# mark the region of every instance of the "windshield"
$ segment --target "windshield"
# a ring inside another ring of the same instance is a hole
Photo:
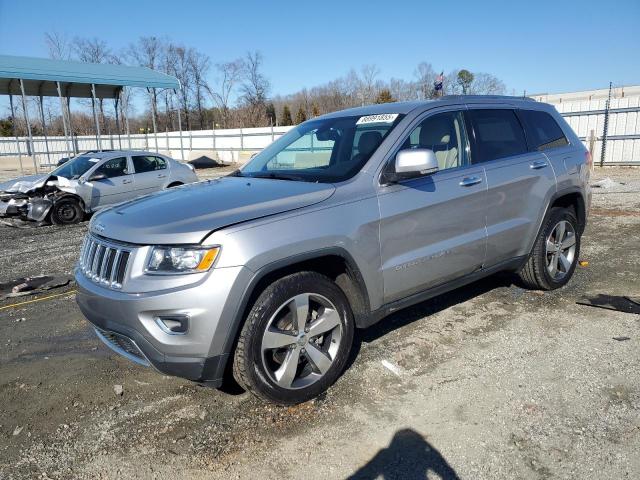
[[[338,117],[308,121],[291,130],[260,153],[235,174],[242,176],[272,178],[290,180],[318,182],[337,182],[345,180],[356,174],[370,158],[387,135],[398,123],[404,115],[397,114],[381,114],[377,115]]]
[[[99,159],[88,156],[79,156],[70,160],[51,172],[51,174],[69,179],[78,179],[92,167],[101,160]]]

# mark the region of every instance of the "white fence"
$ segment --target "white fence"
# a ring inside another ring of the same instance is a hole
[[[207,130],[182,132],[174,132],[127,135],[102,135],[99,142],[97,136],[78,136],[67,139],[61,137],[34,137],[32,147],[26,137],[20,137],[17,143],[14,137],[0,138],[0,168],[3,163],[3,157],[21,157],[24,167],[33,167],[31,155],[33,153],[39,168],[46,169],[55,165],[60,158],[72,155],[75,152],[103,149],[125,149],[154,151],[166,154],[176,159],[187,161],[197,158],[203,155],[225,163],[244,162],[254,153],[261,150],[292,128],[292,126],[242,129]]]
[[[96,136],[81,136],[66,140],[62,137],[34,137],[33,146],[29,145],[28,139],[21,137],[18,142],[12,137],[0,138],[0,168],[9,162],[8,156],[14,160],[19,157],[25,167],[32,168],[34,160],[41,169],[52,168],[60,158],[82,151],[102,149],[127,149],[156,151],[184,161],[192,160],[203,155],[225,163],[238,162],[243,163],[254,153],[262,149],[293,127],[267,127],[259,128],[189,131],[152,134],[120,135],[102,135],[99,145]],[[620,98],[611,98],[604,165],[640,165],[640,93]],[[585,100],[575,99],[563,100],[559,95],[535,96],[536,99],[553,103],[588,147],[592,131],[595,138],[592,154],[596,164],[600,163],[603,140],[606,100],[600,94]]]

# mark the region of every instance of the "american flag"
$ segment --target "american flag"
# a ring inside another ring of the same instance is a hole
[[[442,90],[443,86],[444,78],[443,72],[441,72],[441,74],[437,76],[435,81],[434,84],[434,88],[437,92],[438,91]]]

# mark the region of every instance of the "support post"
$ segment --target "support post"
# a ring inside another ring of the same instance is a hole
[[[594,167],[594,164],[593,159],[595,144],[596,139],[595,135],[595,131],[592,129],[591,131],[590,129],[590,134],[588,144],[589,142],[589,152],[592,160],[591,163],[591,168],[593,171]]]
[[[13,94],[9,93],[9,97],[10,106],[12,121],[12,132],[15,138],[19,161],[21,174],[24,174],[24,170],[22,160],[22,155],[21,151],[19,138],[17,133],[16,124],[15,111],[13,103]],[[11,84],[13,80],[9,80],[9,92],[11,91]]]
[[[92,108],[94,119],[96,129],[96,133],[97,149],[102,151],[101,136],[100,127],[97,114],[95,105],[96,101],[95,84],[91,84],[92,104]]]
[[[127,103],[129,102],[125,102],[121,101],[120,103],[121,107],[120,106],[122,117],[124,118],[125,126],[126,133],[128,141],[128,147],[130,151],[132,149],[132,145],[130,131],[129,122],[128,117],[126,111]],[[121,97],[124,90],[124,88],[123,87],[120,91],[119,96]]]
[[[38,173],[37,163],[34,150],[34,146],[32,132],[27,108],[25,91],[24,87],[24,83],[22,79],[20,79],[20,85],[22,101],[23,109],[23,113],[26,124],[27,131],[29,139],[28,150],[27,148],[28,153],[30,152],[33,162],[34,169],[35,173]]]
[[[70,155],[71,151],[69,139],[69,130],[67,120],[67,116],[65,107],[65,103],[63,99],[62,94],[61,86],[59,81],[56,82],[57,91],[60,103],[61,113],[63,123],[63,127],[65,139],[65,143],[67,151]]]
[[[118,141],[119,149],[122,150],[121,134],[120,127],[119,114],[118,107],[120,99],[120,92],[121,88],[118,88],[114,97],[114,101],[115,119]]]
[[[606,148],[608,132],[609,114],[610,108],[610,104],[612,92],[612,82],[610,82],[609,89],[608,98],[606,102],[605,109],[605,113],[603,129],[602,142],[601,156],[600,163],[600,167],[603,167],[605,160]]]
[[[40,116],[45,144],[45,149],[47,157],[47,163],[50,168],[51,164],[50,150],[48,144],[48,138],[46,129],[46,125],[44,113],[43,102],[43,96],[39,94],[39,108]]]
[[[156,107],[156,91],[153,87],[150,92],[152,97],[151,96],[152,112],[152,124],[154,133],[155,145],[155,149],[157,153],[159,149],[158,145],[157,128],[156,118],[157,114]]]
[[[180,139],[180,144],[181,158],[183,161],[185,160],[184,155],[183,143],[182,132],[181,117],[181,113],[179,104],[178,102],[178,107],[177,111],[178,115],[178,123]],[[174,89],[174,94],[176,94],[175,90]]]
[[[71,139],[72,146],[74,155],[78,155],[79,151],[77,143],[77,135],[74,133],[72,121],[72,117],[70,109],[70,104],[71,98],[69,97],[68,90],[65,96],[66,98],[66,105],[69,124],[69,132]]]

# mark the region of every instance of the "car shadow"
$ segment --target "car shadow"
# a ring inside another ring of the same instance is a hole
[[[504,287],[519,286],[515,275],[507,272],[501,272],[490,276],[404,309],[394,312],[377,323],[365,329],[356,330],[353,347],[346,368],[350,368],[357,358],[362,343],[370,343],[397,329],[401,328],[423,318],[434,314],[489,292],[495,289]]]
[[[458,475],[438,450],[427,441],[417,432],[411,429],[402,429],[395,433],[388,447],[380,450],[363,466],[346,479],[351,480],[365,480],[381,478],[385,480],[399,479],[406,480],[427,480],[429,472],[437,475],[441,480],[455,480],[459,479]]]

